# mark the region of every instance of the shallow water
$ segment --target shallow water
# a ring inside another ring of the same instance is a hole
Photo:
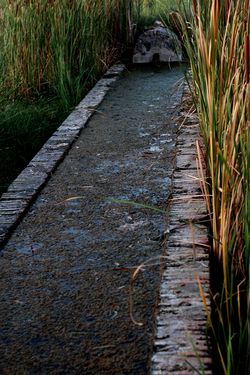
[[[161,241],[166,225],[166,216],[152,208],[167,209],[167,201],[171,191],[171,177],[174,160],[176,129],[174,118],[178,110],[182,92],[178,85],[184,74],[184,67],[177,66],[170,69],[166,67],[154,71],[149,67],[126,72],[107,96],[78,139],[6,246],[0,259],[2,272],[0,287],[0,370],[6,374],[88,374],[93,375],[118,374],[149,374],[153,346],[154,318],[160,280],[160,262],[142,271],[133,289],[134,315],[136,319],[143,322],[143,327],[132,323],[129,312],[129,292],[132,272],[137,266],[153,257],[160,256],[164,251]],[[82,199],[66,200],[80,195]]]

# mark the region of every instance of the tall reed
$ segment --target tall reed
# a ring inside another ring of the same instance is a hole
[[[221,364],[221,373],[234,375],[239,374],[249,374],[250,362],[249,356],[250,350],[249,311],[250,305],[250,183],[250,7],[249,0],[193,0],[191,20],[178,19],[184,30],[186,47],[190,60],[193,78],[194,97],[206,146],[207,172],[207,178],[204,182],[204,195],[213,197],[207,202],[211,222],[213,258],[212,269],[212,276],[214,311],[211,327],[215,336],[218,356]]]
[[[131,16],[137,5],[131,0],[7,0],[0,0],[0,38],[1,48],[0,63],[2,87],[13,90],[21,95],[30,96],[37,92],[55,93],[61,97],[67,106],[76,103],[81,97],[84,88],[92,84],[96,76],[102,72],[117,56],[120,51],[121,43],[126,41],[131,21]]]

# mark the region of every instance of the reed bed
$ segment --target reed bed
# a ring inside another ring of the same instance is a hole
[[[186,5],[190,0],[177,0],[173,1],[169,0],[143,0],[137,4],[137,9],[139,12],[139,17],[137,17],[137,24],[138,30],[142,30],[148,26],[152,26],[157,19],[163,22],[163,24],[168,25],[178,33],[179,30],[174,27],[176,26],[171,18],[171,13],[179,10],[183,8],[183,4]]]
[[[32,96],[36,93],[52,93],[58,95],[64,102],[67,107],[78,102],[86,88],[92,85],[97,76],[107,68],[120,52],[121,44],[125,42],[130,35],[131,17],[138,7],[141,1],[123,0],[10,0],[0,0],[0,40],[2,48],[0,57],[1,81],[1,86],[10,90],[22,96]]]
[[[211,225],[212,264],[211,275],[213,310],[209,323],[214,335],[217,360],[220,364],[215,370],[215,374],[249,374],[250,364],[250,327],[249,323],[250,303],[250,290],[249,286],[250,274],[250,5],[249,0],[192,0],[192,17],[184,19],[179,15],[174,15],[184,30],[184,38],[191,65],[193,81],[193,93],[206,148],[207,172],[204,176],[203,184],[204,196],[208,197],[207,202]]]
[[[28,161],[39,149],[44,142],[59,125],[61,121],[78,102],[100,76],[119,56],[127,44],[131,43],[133,24],[139,17],[142,3],[148,0],[0,0],[0,117],[0,194],[5,190],[11,180],[24,168]]]

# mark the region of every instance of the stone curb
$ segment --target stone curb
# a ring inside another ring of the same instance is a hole
[[[163,273],[160,294],[160,301],[157,315],[154,351],[152,359],[151,375],[165,375],[169,374],[182,375],[197,374],[212,375],[212,361],[209,351],[207,332],[207,319],[198,284],[199,279],[207,304],[207,308],[210,309],[209,300],[209,247],[206,204],[201,194],[197,165],[196,140],[202,145],[202,141],[199,130],[198,119],[196,115],[185,112],[186,108],[191,108],[192,104],[187,84],[184,89],[181,112],[178,121],[180,125],[177,141],[176,158],[176,166],[173,175],[173,198],[170,206],[168,239],[166,239],[167,245],[167,252],[165,260],[166,267]]]
[[[79,135],[81,131],[85,126],[114,83],[125,69],[125,65],[121,64],[116,64],[109,69],[73,111],[53,134],[31,161],[9,187],[6,193],[3,194],[0,200],[0,249],[1,249],[28,209],[56,168]]]

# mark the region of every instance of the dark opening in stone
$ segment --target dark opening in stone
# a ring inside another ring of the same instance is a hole
[[[152,61],[152,63],[156,65],[160,63],[160,57],[159,53],[155,53],[153,56]]]
[[[151,48],[151,43],[149,42],[145,42],[144,45],[147,51],[149,51]]]

